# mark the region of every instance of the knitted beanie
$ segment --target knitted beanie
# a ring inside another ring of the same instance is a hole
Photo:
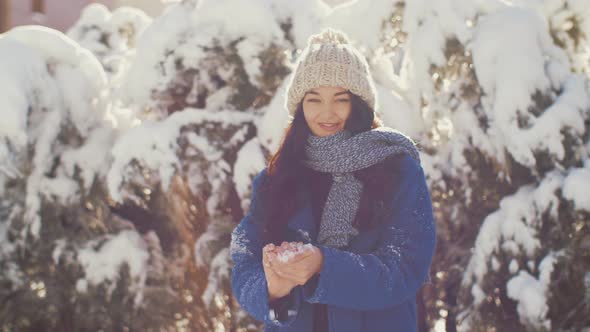
[[[367,61],[361,53],[351,45],[349,39],[343,32],[328,28],[318,34],[310,36],[306,47],[300,56],[293,74],[287,88],[286,107],[291,117],[294,116],[298,104],[309,90],[322,86],[333,86],[345,88],[354,94],[360,96],[375,112],[377,107],[376,92]]]

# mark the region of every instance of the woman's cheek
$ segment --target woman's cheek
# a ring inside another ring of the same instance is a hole
[[[320,113],[320,108],[319,106],[315,104],[312,104],[308,106],[308,115],[310,120],[313,120],[317,118],[317,117]]]
[[[351,112],[351,108],[350,104],[344,104],[338,106],[337,113],[341,119],[341,120],[345,121],[347,119]]]

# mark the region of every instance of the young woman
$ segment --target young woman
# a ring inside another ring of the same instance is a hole
[[[435,229],[430,196],[415,144],[400,132],[382,126],[375,114],[376,93],[366,60],[349,42],[344,33],[327,28],[321,33],[311,37],[298,62],[287,92],[286,106],[292,118],[280,147],[263,170],[253,180],[250,210],[233,232],[230,249],[233,265],[231,281],[234,294],[239,304],[255,318],[265,323],[265,331],[314,331],[361,332],[398,331],[409,332],[417,330],[416,293],[429,278],[429,269],[435,246]]]

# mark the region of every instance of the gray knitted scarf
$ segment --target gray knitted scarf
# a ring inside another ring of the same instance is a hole
[[[353,172],[376,164],[390,156],[407,153],[420,163],[419,154],[414,142],[408,137],[396,130],[384,126],[352,136],[349,131],[343,130],[331,135],[322,137],[309,135],[305,149],[305,156],[304,165],[314,170],[332,174],[333,181],[321,216],[320,229],[318,233],[318,242],[325,245],[339,248],[347,245],[352,237],[358,235],[358,231],[352,226],[358,208],[363,187],[362,183],[354,177]]]

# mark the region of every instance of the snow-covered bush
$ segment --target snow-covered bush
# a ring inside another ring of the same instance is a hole
[[[437,213],[438,249],[433,266],[434,286],[426,306],[432,319],[450,330],[483,331],[494,329],[501,331],[579,329],[589,325],[584,316],[583,295],[574,294],[571,289],[584,289],[583,277],[590,268],[589,264],[575,264],[576,268],[563,269],[566,264],[583,261],[584,242],[588,237],[588,212],[582,204],[572,204],[581,186],[570,181],[570,195],[564,195],[564,185],[570,176],[584,171],[588,158],[588,136],[590,109],[588,78],[571,70],[573,54],[559,47],[552,37],[550,23],[556,12],[551,9],[558,1],[504,3],[495,1],[478,1],[470,3],[448,0],[426,7],[422,1],[407,1],[403,16],[403,28],[407,35],[400,75],[409,103],[422,114],[426,134],[421,141],[435,208]],[[558,280],[567,280],[572,283],[565,287]]]
[[[96,56],[103,66],[106,73],[112,80],[117,81],[134,60],[137,41],[144,30],[151,23],[152,19],[139,9],[124,7],[118,8],[111,13],[104,5],[96,3],[88,6],[84,9],[78,21],[68,30],[67,35],[76,41],[83,47],[89,50]]]

